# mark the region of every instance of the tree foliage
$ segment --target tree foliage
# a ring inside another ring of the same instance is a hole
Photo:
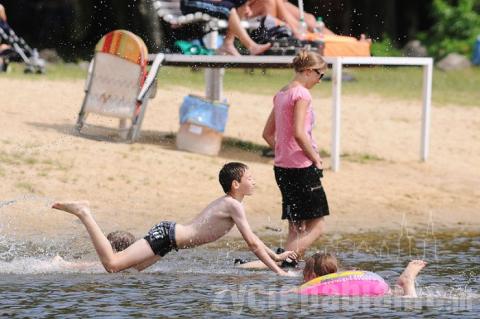
[[[473,46],[476,37],[480,35],[480,0],[459,0],[454,2],[447,0],[433,0],[432,7],[432,14],[435,22],[429,31],[419,35],[420,37],[427,46],[430,54],[438,58],[440,58],[450,53],[455,52],[466,55],[471,55]]]

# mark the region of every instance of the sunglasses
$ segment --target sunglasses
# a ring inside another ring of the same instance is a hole
[[[319,77],[321,79],[323,78],[325,74],[320,71],[320,69],[312,69]]]

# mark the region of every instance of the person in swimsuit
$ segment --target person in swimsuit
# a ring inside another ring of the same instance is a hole
[[[307,282],[318,277],[323,276],[341,271],[339,264],[335,256],[329,253],[316,253],[306,259],[303,274],[304,282]],[[415,286],[415,280],[418,274],[427,264],[424,260],[411,260],[398,279],[396,285],[393,289],[390,289],[390,294],[398,296],[413,297],[417,297],[417,294]]]
[[[297,38],[303,40],[303,36],[300,30],[300,10],[295,4],[291,3],[287,0],[248,0],[248,11],[242,11],[241,18],[249,18],[261,16],[268,16],[272,17],[277,21],[277,25],[286,24]],[[304,17],[308,32],[316,32],[317,21],[314,15],[304,12]],[[322,33],[326,35],[334,35],[339,36],[327,27],[323,27]],[[369,38],[367,38],[365,34],[361,34],[359,41],[371,43],[373,41]]]
[[[118,272],[132,267],[141,270],[153,264],[172,250],[190,248],[215,241],[225,235],[236,225],[251,251],[266,265],[273,271],[279,275],[286,276],[293,276],[294,274],[282,270],[275,262],[287,259],[297,259],[297,254],[292,251],[287,251],[281,254],[277,254],[268,248],[253,232],[248,222],[242,202],[244,197],[253,194],[255,182],[247,166],[242,163],[232,162],[224,165],[219,174],[219,181],[226,195],[213,201],[189,223],[181,224],[169,221],[164,221],[154,226],[144,238],[138,240],[123,251],[115,252],[107,238],[103,233],[93,217],[88,202],[57,202],[53,204],[52,208],[68,212],[79,218],[88,232],[102,264],[107,272]]]
[[[246,0],[181,0],[181,10],[183,14],[187,14],[199,12],[207,13],[209,15],[213,17],[228,21],[228,29],[222,46],[216,52],[220,54],[239,56],[241,55],[235,47],[234,42],[235,38],[238,38],[241,43],[248,49],[251,55],[259,55],[268,50],[271,46],[271,44],[258,44],[254,41],[251,38],[241,24],[241,20],[237,11],[241,6],[243,12],[248,12],[249,8]]]

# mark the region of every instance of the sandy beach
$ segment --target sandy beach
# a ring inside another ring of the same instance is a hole
[[[143,125],[142,136],[136,144],[121,143],[117,138],[76,136],[73,129],[84,94],[82,80],[59,81],[6,79],[0,80],[0,174],[1,180],[0,233],[21,236],[66,236],[83,232],[73,217],[47,208],[47,203],[54,199],[85,199],[90,201],[98,222],[106,232],[120,228],[141,236],[154,224],[162,220],[187,221],[211,201],[222,194],[216,174],[226,161],[243,161],[250,166],[257,183],[256,193],[244,201],[248,217],[257,232],[262,235],[284,236],[287,224],[280,220],[281,198],[273,177],[272,159],[234,148],[224,149],[217,158],[175,150],[174,140],[164,137],[178,130],[178,109],[185,94],[202,92],[183,87],[159,87],[156,98],[150,101]],[[430,156],[426,163],[419,162],[421,102],[396,100],[371,95],[343,97],[341,148],[343,155],[340,172],[334,173],[330,170],[330,158],[324,158],[326,168],[324,182],[332,213],[327,219],[328,234],[342,233],[395,231],[403,229],[420,232],[430,229],[449,229],[478,230],[480,226],[480,108],[451,106],[434,107],[432,112]],[[271,108],[271,97],[237,92],[224,92],[231,105],[225,136],[262,144],[261,131]],[[314,107],[318,116],[314,134],[321,149],[330,152],[331,101],[314,93]],[[118,121],[91,117],[88,122],[116,126]]]

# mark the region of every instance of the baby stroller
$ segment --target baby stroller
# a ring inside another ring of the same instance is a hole
[[[9,61],[12,60],[16,60],[23,61],[26,66],[24,70],[25,73],[37,73],[41,74],[45,73],[45,61],[39,57],[37,49],[33,49],[28,45],[24,39],[16,35],[12,28],[9,26],[7,22],[0,20],[0,43],[6,44],[10,46],[10,48],[2,51],[0,54],[4,61],[3,65],[0,71],[5,71]]]

